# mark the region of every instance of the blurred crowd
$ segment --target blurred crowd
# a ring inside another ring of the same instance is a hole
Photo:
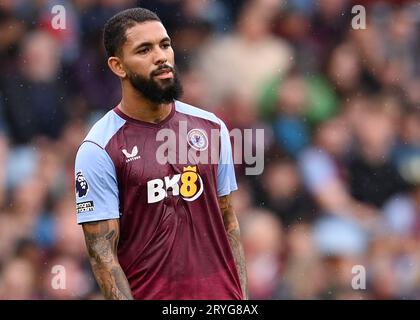
[[[240,221],[247,262],[250,298],[258,299],[420,299],[420,40],[420,6],[417,1],[279,0],[0,0],[0,165],[0,277],[0,299],[102,299],[89,266],[81,227],[76,224],[74,192],[74,160],[77,149],[92,124],[120,101],[119,80],[108,70],[101,34],[105,21],[120,10],[136,6],[152,9],[161,17],[173,41],[177,64],[184,88],[183,101],[215,113],[225,121],[229,129],[265,129],[265,168],[261,176],[244,175],[244,165],[236,165],[239,190],[234,193],[234,206]],[[55,30],[52,25],[52,7],[58,3],[66,9],[66,28]],[[353,5],[363,5],[366,9],[366,29],[352,29]],[[65,290],[54,289],[52,269],[58,264],[65,267]],[[361,266],[366,273],[366,286],[357,272],[354,266]],[[359,276],[362,289],[353,288],[355,277]]]

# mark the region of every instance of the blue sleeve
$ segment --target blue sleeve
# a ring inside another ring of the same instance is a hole
[[[220,155],[218,167],[217,182],[217,194],[219,197],[224,196],[229,194],[233,191],[237,190],[237,186],[234,167],[232,153],[230,138],[227,128],[223,121],[220,120],[221,129],[220,130]]]
[[[78,224],[86,222],[103,220],[119,218],[119,199],[116,175],[114,164],[106,151],[94,143],[85,141],[80,147],[77,153],[75,164],[76,211]]]

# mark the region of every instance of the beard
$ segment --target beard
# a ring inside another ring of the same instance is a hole
[[[177,72],[174,68],[172,68],[173,78],[161,80],[164,84],[162,85],[153,79],[153,72],[150,78],[147,78],[135,73],[127,72],[128,79],[133,87],[144,97],[150,101],[157,104],[169,103],[178,98],[182,95],[183,91],[181,83],[178,77]]]

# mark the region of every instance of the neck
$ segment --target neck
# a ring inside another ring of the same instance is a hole
[[[122,100],[119,109],[125,114],[131,118],[142,121],[147,122],[154,123],[158,123],[165,119],[171,112],[172,108],[171,109],[172,102],[168,103],[163,103],[161,104],[152,102],[147,99],[131,86],[123,86],[122,95]]]

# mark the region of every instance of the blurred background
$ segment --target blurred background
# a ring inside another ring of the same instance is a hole
[[[105,21],[120,10],[135,6],[142,6],[157,11],[172,38],[185,93],[182,100],[215,113],[224,120],[229,129],[265,129],[265,170],[260,176],[245,176],[243,166],[237,165],[238,191],[234,193],[234,205],[240,221],[248,268],[250,297],[256,299],[420,299],[420,5],[417,1],[278,0],[0,0],[0,179],[0,299],[101,299],[89,265],[81,227],[76,224],[74,192],[74,160],[77,149],[92,124],[120,101],[119,80],[108,70],[101,34]],[[51,25],[53,5],[62,4],[66,11],[66,30],[56,30]],[[366,29],[352,29],[353,5],[363,5],[366,9]],[[52,284],[54,265],[63,265],[66,271],[66,290],[54,290]],[[352,288],[353,266],[362,265],[366,272],[366,290],[356,290]]]

